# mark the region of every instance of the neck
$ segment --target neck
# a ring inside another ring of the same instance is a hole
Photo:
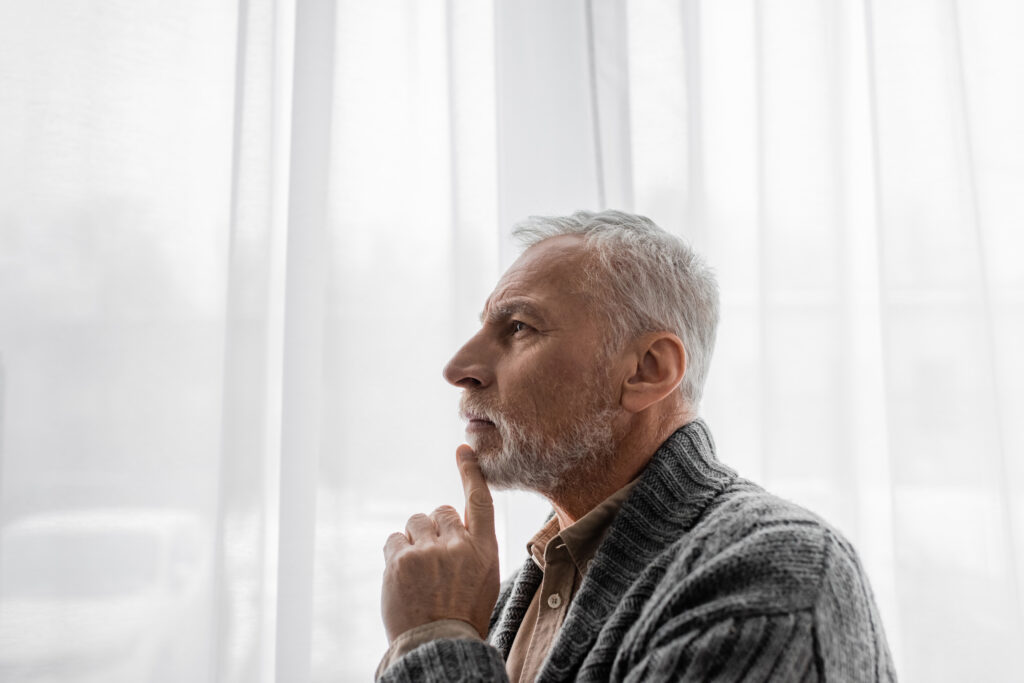
[[[665,415],[638,415],[629,421],[622,436],[618,439],[614,453],[608,461],[586,472],[572,472],[566,478],[567,483],[557,491],[543,494],[551,501],[561,529],[574,523],[640,474],[646,467],[657,450],[676,430],[695,419],[696,415],[687,410]]]

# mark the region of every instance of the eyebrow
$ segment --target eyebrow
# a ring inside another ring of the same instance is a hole
[[[545,320],[539,308],[531,302],[525,299],[516,298],[503,301],[481,313],[479,317],[481,324],[488,322],[493,324],[520,315],[542,322]]]

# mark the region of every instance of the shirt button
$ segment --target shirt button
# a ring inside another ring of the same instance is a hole
[[[557,609],[561,604],[561,598],[559,594],[553,592],[548,598],[547,603],[549,607],[553,609]]]

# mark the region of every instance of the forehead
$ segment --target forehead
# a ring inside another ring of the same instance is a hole
[[[578,306],[585,297],[582,279],[587,256],[582,236],[566,235],[547,239],[528,248],[502,276],[488,300],[485,310],[506,300],[525,297],[533,300],[542,307]]]

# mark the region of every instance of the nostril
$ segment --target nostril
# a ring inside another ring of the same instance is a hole
[[[463,389],[487,386],[491,379],[491,373],[484,347],[478,338],[474,338],[461,348],[448,362],[443,370],[443,375],[446,381],[452,385]]]

